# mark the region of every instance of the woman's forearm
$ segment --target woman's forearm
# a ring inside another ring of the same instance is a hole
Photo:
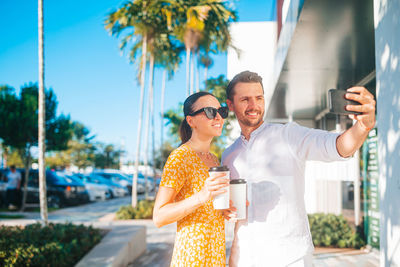
[[[190,214],[203,205],[205,203],[201,200],[200,193],[196,193],[190,197],[180,201],[172,203],[168,203],[161,207],[155,208],[153,216],[153,220],[156,226],[159,227],[175,222],[181,219]]]

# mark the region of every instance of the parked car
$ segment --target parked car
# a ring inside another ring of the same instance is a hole
[[[113,182],[118,184],[127,188],[130,194],[131,194],[132,190],[132,180],[120,173],[113,173],[102,171],[94,171],[93,173],[96,175],[98,175],[110,180]]]
[[[111,198],[117,197],[121,197],[125,196],[129,194],[129,192],[127,188],[116,183],[115,183],[109,179],[107,179],[101,176],[92,173],[88,175],[85,175],[87,181],[93,182],[94,183],[101,184],[109,186],[111,195]]]
[[[0,170],[0,207],[5,206],[6,200],[6,188],[7,180],[6,176],[5,171]]]
[[[61,207],[89,203],[89,196],[87,191],[82,183],[72,181],[68,181],[64,178],[58,175],[53,171],[47,170],[46,173],[47,199],[48,207],[53,207],[57,208]],[[39,179],[38,170],[30,170],[28,178],[26,204],[39,204]],[[24,180],[25,178],[25,170],[21,169],[17,169],[21,174],[22,179],[21,184],[21,192],[19,202],[21,205],[22,200]],[[5,176],[8,170],[3,170],[1,171]]]
[[[111,194],[109,190],[108,186],[91,182],[86,180],[84,180],[77,174],[67,173],[61,172],[57,172],[57,174],[64,177],[67,181],[71,180],[76,182],[83,183],[89,195],[89,200],[92,202],[100,200],[104,201],[105,200],[111,198]]]
[[[138,176],[137,185],[138,189],[138,193],[144,193],[145,191],[145,186],[144,188],[145,183],[148,191],[148,192],[152,192],[154,189],[154,185],[152,179],[152,177],[148,177],[147,182],[146,184],[145,176],[141,173],[139,173]],[[133,176],[132,174],[126,174],[126,175],[132,182]]]

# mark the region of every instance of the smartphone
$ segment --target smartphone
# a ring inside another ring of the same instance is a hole
[[[330,89],[328,92],[328,98],[329,112],[331,113],[343,115],[353,114],[357,115],[361,115],[363,113],[359,112],[351,111],[346,110],[346,106],[349,105],[361,105],[360,103],[352,100],[349,100],[345,98],[345,94],[348,93],[346,90],[336,89]]]

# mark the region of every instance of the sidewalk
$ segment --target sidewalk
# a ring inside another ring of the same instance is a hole
[[[169,267],[172,254],[176,228],[176,224],[172,224],[160,228],[156,228],[151,220],[137,220],[136,223],[147,227],[147,251],[133,262],[129,267],[151,266],[158,267]],[[335,249],[317,248],[314,253],[313,264],[316,267],[375,267],[379,266],[379,252],[375,250],[369,252],[360,250],[348,249]],[[227,224],[226,247],[227,245],[227,260],[229,257],[231,244],[233,237],[233,225]]]
[[[138,266],[166,267],[170,266],[176,229],[176,224],[172,224],[159,228],[155,227],[151,220],[132,220],[124,222],[111,221],[117,205],[129,203],[129,198],[125,198],[108,202],[90,204],[90,206],[76,207],[60,210],[49,214],[49,219],[54,222],[66,221],[75,222],[82,222],[86,224],[92,224],[98,227],[116,224],[128,224],[132,226],[142,226],[146,227],[146,232],[147,250],[132,263],[127,266],[131,267]],[[335,249],[317,248],[314,254],[313,265],[316,267],[374,267],[379,266],[379,251],[373,250],[370,252],[366,251],[347,249]],[[0,224],[15,225],[25,225],[30,223],[34,223],[38,220],[40,215],[37,213],[24,213],[25,219],[0,220]],[[226,245],[227,249],[227,259],[229,258],[231,245],[233,237],[233,224],[227,223]],[[19,214],[14,212],[11,214]]]

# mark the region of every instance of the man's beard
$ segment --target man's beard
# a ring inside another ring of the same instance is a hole
[[[259,111],[255,111],[261,115],[257,121],[253,121],[248,119],[245,117],[246,115],[241,116],[237,118],[239,122],[240,122],[246,126],[249,127],[255,127],[261,124],[263,120],[264,112]],[[252,111],[247,111],[246,113],[250,112],[254,112]]]

